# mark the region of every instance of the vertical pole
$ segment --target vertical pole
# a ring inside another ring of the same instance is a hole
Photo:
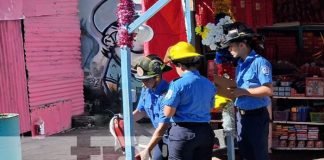
[[[231,107],[230,109],[231,111],[231,115],[233,116],[231,121],[233,128],[230,132],[229,131],[226,138],[227,144],[227,150],[228,160],[235,160],[235,154],[234,141],[234,137],[236,122],[235,117],[236,115],[234,107],[234,103],[232,102],[230,103]]]
[[[130,59],[130,49],[127,47],[121,47],[120,52],[121,50],[121,68],[122,74],[121,79],[122,77],[122,95],[123,109],[124,123],[125,143],[125,147],[126,159],[129,160],[133,160],[135,156],[134,155],[134,148],[133,143],[134,145],[133,138],[134,140],[133,120],[133,116],[132,114],[133,108],[131,100],[132,100],[131,95],[131,86],[129,78],[131,77],[131,73],[130,68],[131,70]]]
[[[227,150],[228,160],[235,160],[235,156],[234,152],[235,154],[234,145],[234,139],[233,135],[230,135],[230,134],[226,136],[227,146]]]
[[[193,28],[193,24],[194,22],[192,17],[191,10],[193,10],[194,6],[194,0],[185,0],[185,12],[184,10],[185,17],[187,38],[188,43],[193,44],[191,45],[195,45],[195,42]]]
[[[236,113],[234,109],[234,104],[233,102],[229,102],[224,108],[223,113],[223,117],[230,117],[230,119],[223,122],[223,126],[225,134],[226,140],[227,150],[227,154],[228,160],[235,160],[235,156],[234,141],[235,132],[236,120],[235,115],[236,117]]]
[[[134,137],[134,131],[133,127],[134,121],[132,113],[133,111],[131,92],[131,86],[130,82],[131,74],[130,68],[131,70],[130,52],[130,48],[126,47],[127,48],[121,47],[120,51],[121,55],[121,60],[122,82],[122,94],[123,108],[124,122],[125,144],[126,159],[129,160],[134,160],[135,156],[134,151],[134,141],[133,143]],[[172,0],[158,0],[156,3],[143,14],[133,22],[127,26],[128,33],[131,33],[143,23],[149,19],[154,15],[161,9],[171,1]]]

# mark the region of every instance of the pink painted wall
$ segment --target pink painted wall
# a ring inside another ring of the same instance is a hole
[[[51,135],[62,131],[70,128],[71,126],[71,101],[60,101],[53,103],[50,105],[42,106],[38,108],[37,108],[31,112],[31,129],[32,135],[36,135],[36,133],[35,126],[40,119],[44,122],[44,127],[46,136],[47,135]]]
[[[23,17],[23,0],[0,0],[0,20],[13,20],[22,19]]]
[[[22,37],[21,20],[9,20],[5,21],[0,21],[0,113],[8,112],[15,113],[19,113],[20,125],[20,130],[22,133],[25,132],[30,131],[30,117],[28,103],[26,74],[24,56],[23,42]]]
[[[83,85],[83,71],[81,67],[80,36],[80,27],[78,13],[78,0],[0,0],[0,105],[0,112],[11,112],[20,114],[21,133],[31,131],[35,135],[34,128],[35,122],[41,118],[45,123],[46,135],[54,134],[71,127],[71,121],[72,115],[82,114],[84,110]],[[23,18],[24,28],[21,27],[21,18]],[[24,30],[24,44],[23,46],[22,30]],[[10,19],[17,19],[11,22]]]
[[[74,115],[82,114],[84,110],[83,85],[83,71],[81,67],[80,36],[80,27],[78,15],[78,0],[53,0],[49,1],[37,0],[28,0],[28,4],[24,3],[24,13],[26,17],[24,21],[25,41],[26,67],[28,74],[28,79],[29,103],[31,112],[32,126],[39,118],[45,120],[45,130],[46,134],[54,134],[67,128],[63,126],[70,126],[71,122],[71,116]],[[62,111],[62,105],[68,109],[66,113]],[[65,114],[64,118],[60,117]]]

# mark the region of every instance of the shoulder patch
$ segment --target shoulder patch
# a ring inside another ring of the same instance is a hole
[[[165,96],[165,99],[170,99],[172,96],[173,92],[174,91],[169,89]]]
[[[262,67],[261,65],[261,70],[262,74],[263,74],[268,76],[270,73],[270,67],[265,65],[263,65]]]

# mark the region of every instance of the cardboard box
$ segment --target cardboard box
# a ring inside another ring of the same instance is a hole
[[[284,91],[286,91],[290,92],[291,91],[291,87],[284,87]]]
[[[278,91],[281,92],[285,91],[285,87],[278,87]]]
[[[291,96],[291,93],[289,92],[284,92],[284,96],[289,97]]]
[[[285,96],[285,92],[278,92],[278,96],[284,97]]]
[[[308,77],[310,78],[306,78],[306,96],[310,96],[310,97],[312,96],[317,97],[315,96],[322,97],[324,96],[324,78],[314,77]]]

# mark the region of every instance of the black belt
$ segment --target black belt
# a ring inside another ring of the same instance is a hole
[[[209,123],[207,122],[175,122],[177,123],[172,123],[173,126],[177,125],[180,126],[188,127],[189,126],[198,126],[209,125]]]
[[[241,116],[252,115],[257,115],[263,113],[265,111],[267,111],[267,107],[262,107],[260,108],[255,109],[251,110],[247,110],[241,109],[238,108],[238,112],[239,112]]]

